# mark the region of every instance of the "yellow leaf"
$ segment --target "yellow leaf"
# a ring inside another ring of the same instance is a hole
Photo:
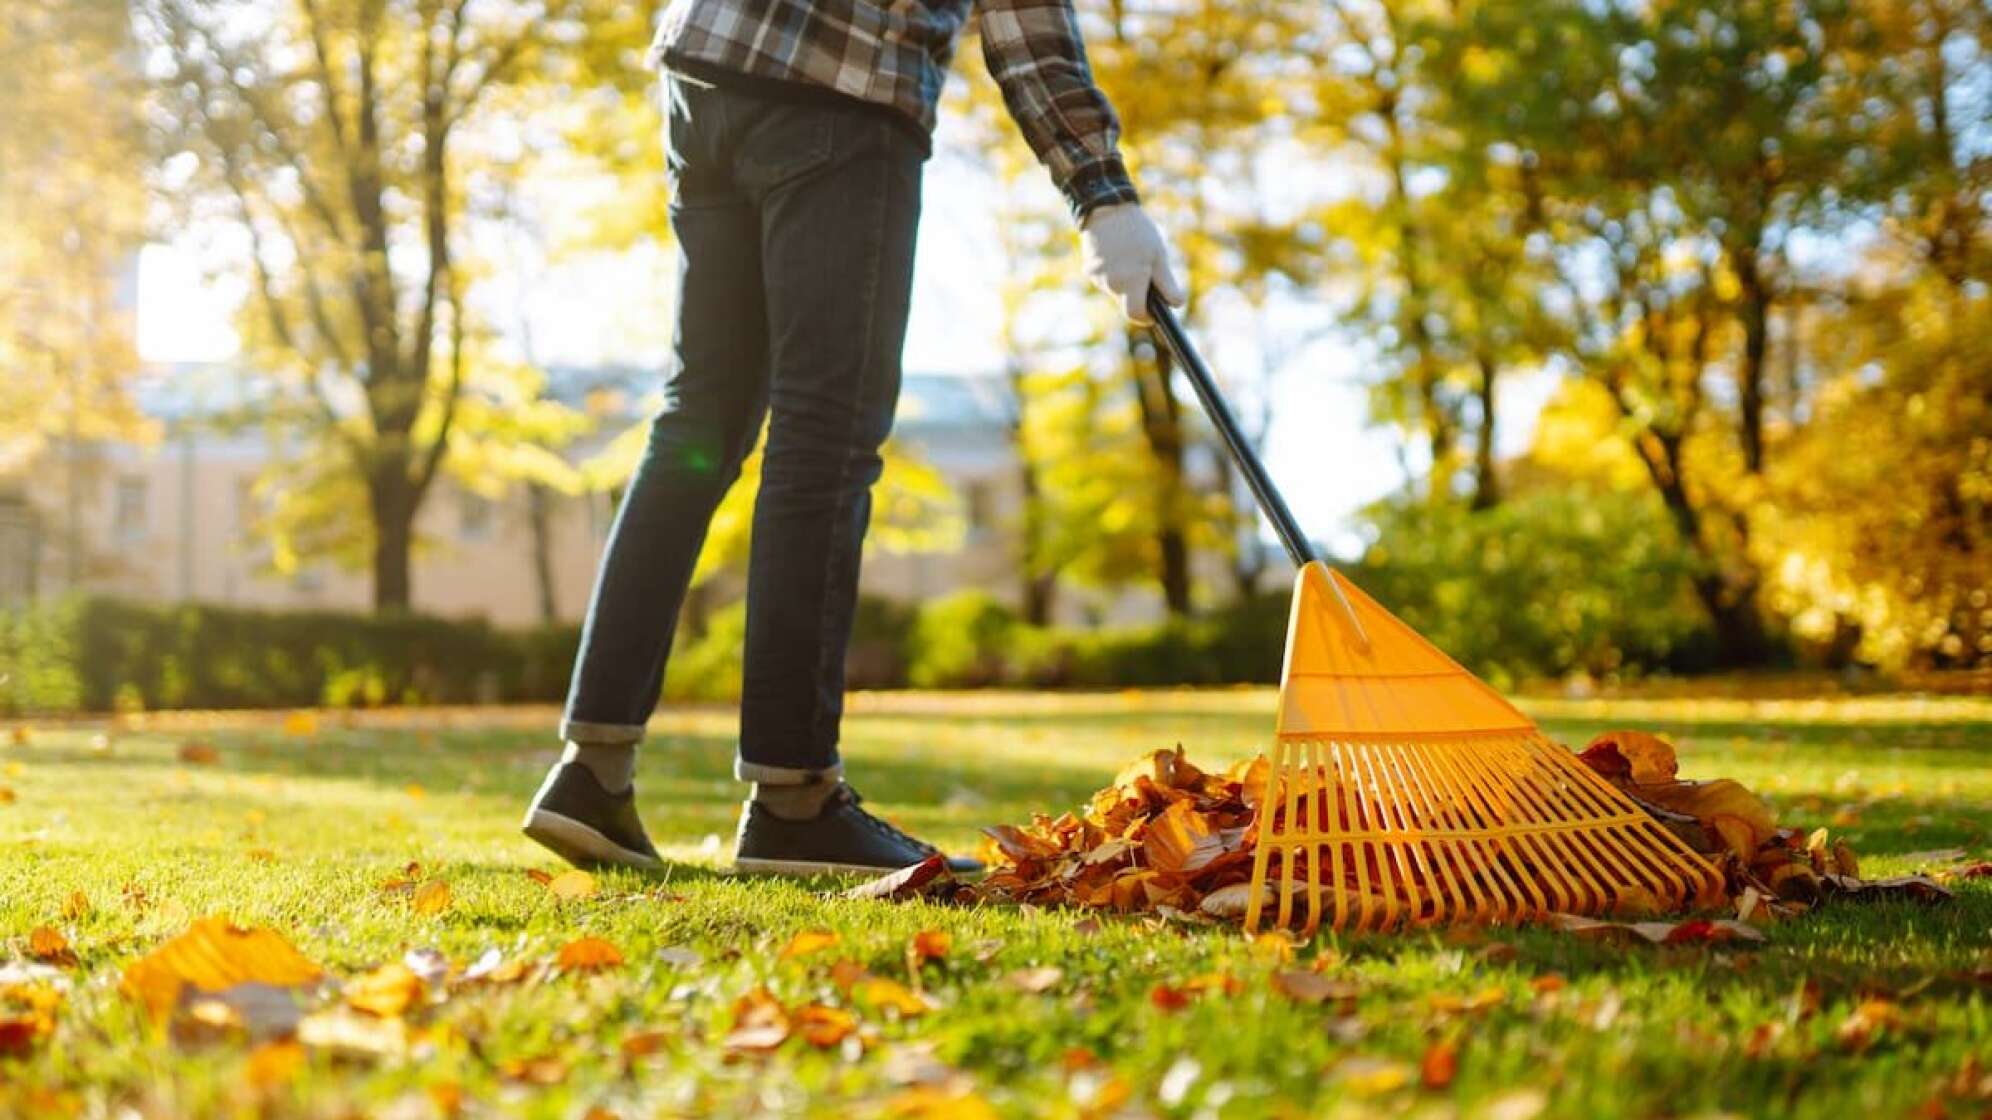
[[[411,903],[416,914],[427,916],[433,916],[448,908],[451,902],[451,889],[446,881],[440,880],[430,880],[415,891]]]
[[[267,1090],[289,1083],[304,1065],[306,1053],[303,1047],[295,1041],[285,1040],[266,1043],[251,1051],[246,1062],[244,1074],[247,1081],[256,1088]]]
[[[598,886],[593,876],[584,870],[570,870],[552,878],[546,883],[547,891],[562,902],[595,897],[598,892]]]
[[[874,977],[859,981],[854,987],[854,994],[862,1001],[876,1008],[895,1011],[901,1016],[912,1017],[924,1014],[928,1009],[927,1003],[916,993],[892,980]]]
[[[779,959],[786,960],[807,957],[839,943],[839,935],[831,931],[817,929],[801,931],[795,934],[779,955]]]
[[[899,1120],[994,1120],[999,1115],[989,1104],[971,1092],[926,1086],[917,1086],[901,1092],[883,1103],[882,1115]]]
[[[426,986],[423,980],[401,962],[393,962],[347,982],[343,996],[350,1007],[382,1017],[399,1017],[426,997]]]
[[[239,983],[254,982],[280,987],[297,987],[320,979],[322,970],[292,947],[281,935],[267,928],[244,929],[233,925],[225,918],[217,916],[196,920],[188,930],[126,967],[120,990],[143,1003],[156,1021],[164,1021],[185,989],[209,993],[218,992]]]
[[[286,716],[282,725],[283,732],[293,737],[307,738],[315,736],[318,732],[318,720],[316,714],[309,711],[294,711]]]
[[[575,971],[586,971],[618,968],[624,963],[624,958],[615,946],[603,939],[591,936],[579,938],[565,945],[558,955],[557,964],[559,968]]]
[[[89,914],[93,908],[87,896],[81,891],[74,891],[64,901],[61,912],[64,919],[72,921],[79,919]]]

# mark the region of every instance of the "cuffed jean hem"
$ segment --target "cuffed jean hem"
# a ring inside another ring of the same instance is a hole
[[[772,786],[799,786],[839,781],[844,771],[841,762],[824,769],[802,769],[778,767],[754,763],[742,759],[736,761],[735,775],[738,780]]]
[[[598,723],[564,719],[559,732],[564,741],[589,746],[612,746],[638,743],[644,736],[646,726]]]

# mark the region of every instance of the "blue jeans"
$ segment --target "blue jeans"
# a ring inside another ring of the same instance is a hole
[[[672,224],[681,249],[681,295],[665,401],[612,529],[583,634],[562,730],[568,741],[602,744],[636,742],[658,701],[673,632],[711,517],[767,421],[767,436],[750,549],[738,774],[744,779],[791,785],[838,772],[844,665],[857,594],[861,549],[899,390],[925,151],[908,129],[856,103],[789,99],[666,76]]]

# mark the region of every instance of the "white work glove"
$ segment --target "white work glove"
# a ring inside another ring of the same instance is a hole
[[[1086,274],[1100,286],[1121,299],[1127,317],[1137,324],[1148,325],[1151,320],[1146,303],[1151,284],[1173,308],[1185,305],[1185,292],[1169,266],[1167,247],[1160,231],[1138,203],[1124,203],[1101,206],[1088,213],[1081,231]]]

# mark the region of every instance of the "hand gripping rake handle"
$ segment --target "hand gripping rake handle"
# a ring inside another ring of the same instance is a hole
[[[1250,443],[1246,440],[1213,375],[1162,295],[1151,286],[1147,301],[1157,337],[1186,374],[1202,406],[1293,563],[1298,567],[1323,560],[1308,540]],[[1368,648],[1369,640],[1353,608],[1336,580],[1328,581],[1361,647]]]

